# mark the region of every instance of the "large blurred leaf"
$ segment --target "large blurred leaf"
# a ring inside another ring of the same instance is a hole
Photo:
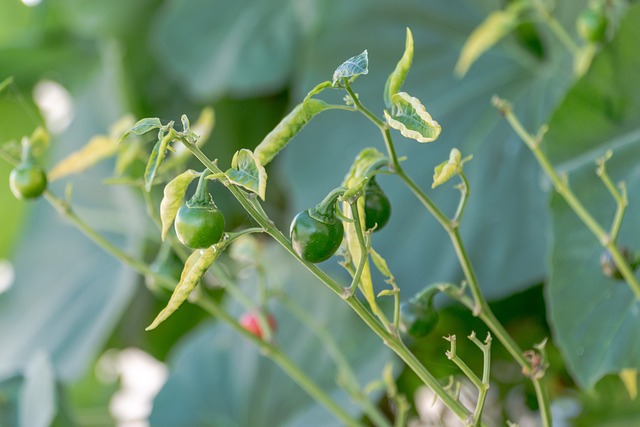
[[[640,90],[638,84],[638,71],[640,67],[640,52],[637,48],[637,42],[640,38],[640,6],[636,5],[630,10],[614,40],[597,56],[588,73],[569,93],[552,118],[545,146],[553,159],[569,172],[571,186],[602,225],[608,229],[615,210],[615,203],[595,173],[594,159],[608,149],[614,149],[614,155],[606,166],[614,181],[625,180],[629,189],[630,202],[620,235],[620,243],[638,251],[640,236],[640,200],[637,196],[640,180]],[[597,239],[591,234],[559,196],[555,195],[552,202],[554,240],[551,260],[551,273],[548,291],[548,301],[555,338],[576,378],[581,385],[592,386],[605,374],[619,371],[624,368],[640,368],[640,302],[635,300],[628,286],[622,282],[604,277],[600,271],[599,260],[601,249]]]
[[[170,377],[155,400],[150,422],[157,427],[182,425],[187,426],[227,426],[236,425],[245,427],[270,425],[279,426],[336,426],[340,423],[288,378],[280,368],[260,353],[256,346],[241,337],[224,324],[208,323],[190,335],[178,346],[170,365]],[[268,282],[277,285],[311,317],[330,333],[353,366],[361,385],[380,376],[384,363],[390,359],[390,353],[384,346],[336,295],[321,285],[308,283],[309,274],[280,249],[273,244],[265,248]],[[351,398],[336,386],[336,370],[324,347],[304,325],[280,305],[275,305],[272,310],[277,320],[278,328],[275,338],[277,344],[312,378],[352,414],[359,414],[358,408]],[[245,291],[256,294],[257,278],[252,274],[243,278],[241,285]],[[228,309],[239,316],[239,307],[233,305]]]
[[[68,381],[80,375],[103,343],[126,305],[133,290],[134,274],[60,218],[52,208],[41,200],[34,203],[22,241],[12,259],[15,271],[15,281],[10,289],[0,297],[0,370],[6,375],[23,370],[33,354],[38,350],[44,352],[49,359],[58,378]],[[138,250],[144,228],[136,201],[127,190],[117,187],[104,187],[101,180],[110,173],[110,167],[104,167],[85,174],[74,183],[73,202],[80,216],[87,219],[110,240],[132,253]],[[114,96],[116,80],[113,73],[116,62],[111,62],[102,73],[93,77],[92,84],[75,98],[77,115],[70,128],[53,141],[51,154],[54,161],[75,150],[95,133],[105,131],[112,122],[122,115],[121,100]],[[64,182],[52,186],[53,193],[62,194]]]
[[[308,57],[295,85],[294,98],[296,102],[315,84],[328,78],[343,58],[368,48],[371,71],[353,85],[361,100],[380,116],[383,108],[381,93],[385,78],[403,53],[405,26],[413,30],[415,42],[414,60],[403,89],[419,98],[443,129],[438,141],[427,145],[411,144],[394,135],[399,156],[409,156],[404,167],[439,205],[452,214],[459,194],[451,183],[430,191],[433,168],[447,158],[453,146],[475,157],[465,168],[472,192],[460,229],[484,291],[491,298],[506,295],[541,279],[544,273],[546,211],[539,170],[528,151],[490,105],[491,96],[496,93],[513,101],[527,126],[535,128],[544,122],[571,82],[571,61],[567,54],[541,26],[541,35],[548,44],[548,60],[539,63],[513,39],[507,38],[481,57],[462,81],[453,75],[459,52],[469,34],[490,12],[502,6],[496,2],[479,2],[465,0],[430,2],[419,1],[391,2],[363,0],[349,2],[351,8],[339,8],[340,16],[331,15],[320,33],[307,47]],[[462,276],[448,237],[409,191],[396,178],[383,176],[378,180],[393,203],[393,214],[386,228],[373,236],[373,245],[387,260],[405,296],[413,294],[429,282],[459,280]],[[358,151],[369,145],[384,148],[379,132],[363,118],[341,112],[330,112],[314,119],[300,135],[298,142],[285,150],[283,166],[290,179],[293,211],[313,206],[340,181]],[[570,29],[581,5],[561,1],[556,6],[557,18]],[[349,37],[344,36],[344,28],[349,28]]]
[[[240,1],[176,0],[170,2],[158,18],[152,40],[152,44],[159,59],[170,73],[197,99],[208,99],[228,93],[243,95],[255,95],[259,92],[271,92],[283,85],[290,74],[293,63],[299,24],[313,16],[313,6],[305,8],[296,6],[297,1],[287,0],[250,0]]]

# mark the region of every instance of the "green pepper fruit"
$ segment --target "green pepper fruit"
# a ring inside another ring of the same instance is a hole
[[[186,246],[193,249],[201,249],[206,248],[220,241],[224,233],[225,222],[223,214],[218,210],[207,190],[206,182],[205,178],[207,174],[205,170],[201,176],[194,196],[184,205],[179,208],[176,216],[174,225],[178,239]]]
[[[389,200],[386,195],[377,183],[375,178],[371,178],[366,185],[365,194],[365,224],[367,229],[375,229],[377,231],[383,228],[387,223],[391,214],[391,205]]]
[[[576,26],[578,34],[585,40],[591,42],[599,42],[603,40],[605,36],[607,28],[607,20],[602,7],[598,8],[589,8],[582,11],[577,19]]]
[[[314,208],[301,212],[294,217],[290,227],[290,236],[294,251],[304,260],[313,263],[318,263],[329,259],[341,245],[344,234],[344,226],[336,214],[336,206],[338,197],[343,193],[345,189],[335,189],[323,201]]]
[[[46,174],[42,168],[31,162],[23,162],[11,171],[10,176],[10,188],[15,197],[19,199],[34,199],[40,197],[47,188],[47,179]]]
[[[430,332],[434,330],[439,320],[439,315],[433,306],[433,299],[438,290],[434,288],[429,288],[407,301],[400,304],[400,327],[401,331],[416,339],[421,339],[427,336]]]

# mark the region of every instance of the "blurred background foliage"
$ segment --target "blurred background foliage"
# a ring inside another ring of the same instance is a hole
[[[438,142],[425,146],[396,137],[407,171],[425,188],[430,185],[432,172],[454,146],[475,158],[465,167],[473,190],[461,230],[482,286],[499,316],[524,349],[549,336],[551,365],[548,377],[557,418],[578,416],[576,425],[622,425],[640,412],[615,374],[623,368],[640,368],[637,303],[628,303],[627,289],[602,279],[597,263],[598,245],[559,201],[548,202],[548,188],[529,152],[489,103],[493,93],[511,100],[524,124],[532,131],[551,120],[552,160],[569,172],[577,170],[576,187],[594,207],[615,207],[605,192],[589,193],[599,183],[589,171],[594,158],[608,148],[630,150],[613,169],[615,179],[630,179],[630,218],[640,217],[632,189],[637,188],[640,96],[637,79],[638,6],[630,6],[627,27],[597,54],[592,68],[574,87],[571,56],[541,22],[526,22],[478,60],[462,80],[452,73],[463,43],[488,13],[504,6],[500,1],[266,0],[219,1],[203,0],[45,0],[29,7],[18,0],[4,0],[0,5],[0,80],[13,75],[14,83],[0,95],[0,144],[29,135],[37,125],[47,125],[54,137],[44,161],[50,167],[98,134],[108,134],[111,125],[126,114],[176,121],[184,112],[194,120],[205,106],[214,106],[217,122],[204,151],[226,167],[236,149],[255,147],[289,109],[345,59],[368,48],[371,72],[357,81],[354,88],[372,110],[381,113],[383,84],[402,52],[406,26],[413,30],[416,49],[414,64],[406,82],[407,92],[419,97],[444,130]],[[0,426],[114,425],[113,395],[123,385],[112,351],[133,346],[168,364],[169,376],[150,417],[154,425],[261,425],[330,425],[334,422],[253,348],[188,304],[156,331],[145,333],[144,328],[167,301],[148,292],[141,277],[122,266],[61,219],[44,200],[28,204],[14,200],[7,185],[0,185],[0,258],[9,260],[14,281],[0,296]],[[266,210],[285,231],[295,212],[314,205],[341,181],[355,155],[367,145],[382,148],[380,136],[362,117],[333,110],[315,118],[269,168]],[[387,260],[406,298],[432,282],[461,280],[462,275],[446,235],[399,181],[381,176],[380,182],[394,205],[390,224],[374,237],[374,246]],[[140,193],[124,185],[104,185],[114,166],[106,161],[85,174],[53,183],[51,190],[60,195],[69,181],[73,183],[73,203],[78,213],[118,246],[151,262],[159,247],[159,234],[147,217]],[[296,268],[276,250],[267,245],[263,261],[280,286],[333,331],[353,362],[363,384],[380,377],[381,366],[392,357],[373,339],[363,335],[362,324],[308,274]],[[273,309],[282,324],[281,344],[305,367],[314,356],[312,374],[352,412],[355,406],[336,389],[334,375],[317,342],[276,304]],[[440,336],[487,332],[472,316],[455,306],[442,308],[440,327],[426,341],[412,344],[417,354],[443,379],[457,372],[444,355],[447,346]],[[504,402],[516,396],[528,405],[501,415],[525,423],[536,408],[531,389],[498,344],[494,354],[497,390]],[[250,222],[224,188],[214,187],[214,198],[227,217],[228,229],[246,227]],[[576,17],[587,1],[556,1],[553,14],[573,37]],[[458,196],[450,184],[429,193],[445,211],[454,209]],[[398,371],[400,388],[411,397],[418,384],[411,373]],[[608,336],[614,329],[617,337],[608,348],[598,339],[584,340],[581,329]],[[637,221],[630,220],[623,231],[626,245],[638,240]],[[463,339],[459,350],[480,370],[481,359]],[[250,293],[257,280],[250,275],[239,280]],[[0,162],[0,182],[7,182],[10,166]],[[48,107],[53,92],[68,107]],[[347,278],[332,261],[325,265],[336,277]],[[614,2],[621,17],[627,13],[627,2]],[[598,312],[601,300],[616,317]],[[604,210],[599,218],[605,223],[611,212]],[[246,419],[249,406],[256,411]]]

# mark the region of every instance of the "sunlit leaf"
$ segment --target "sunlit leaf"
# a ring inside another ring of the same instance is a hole
[[[332,85],[335,86],[343,78],[354,78],[360,75],[364,75],[368,74],[368,53],[366,49],[362,53],[347,60],[338,67],[333,74]]]
[[[190,169],[179,175],[168,183],[167,184],[164,189],[164,195],[160,205],[160,214],[162,225],[161,236],[163,241],[164,240],[175,218],[184,198],[187,189],[189,185],[194,179],[200,175],[199,173]]]
[[[517,27],[520,22],[520,15],[523,9],[527,6],[525,1],[517,1],[508,4],[504,10],[496,11],[488,15],[485,19],[469,36],[463,47],[456,65],[455,71],[458,76],[464,76],[473,63],[484,53]]]
[[[241,186],[254,193],[258,194],[261,199],[265,199],[267,176],[265,169],[251,151],[246,149],[242,149],[236,152],[232,160],[232,168],[226,171],[227,178],[234,184]]]
[[[453,148],[450,153],[449,159],[435,167],[433,179],[432,188],[435,188],[440,185],[445,183],[459,172],[461,165],[461,153],[457,148]]]
[[[391,109],[393,105],[391,99],[395,94],[399,92],[409,71],[413,60],[414,48],[414,43],[412,34],[410,29],[406,28],[406,36],[405,49],[403,55],[396,65],[395,69],[388,77],[385,87],[384,96],[385,104],[388,109]]]
[[[421,103],[418,98],[412,97],[404,92],[400,92],[392,96],[391,100],[395,107],[391,113],[384,111],[385,117],[390,127],[400,131],[403,136],[417,141],[423,143],[435,141],[441,133],[441,126],[434,120]]]
[[[638,378],[638,369],[622,369],[619,375],[624,385],[631,400],[636,400],[638,393],[638,383],[637,385]]]
[[[84,147],[61,160],[56,166],[52,168],[48,175],[48,180],[53,181],[74,174],[82,172],[91,167],[99,162],[112,156],[117,152],[118,146],[111,138],[100,135],[92,138]]]
[[[262,142],[255,148],[254,153],[256,159],[261,165],[266,166],[311,119],[317,114],[331,107],[330,105],[323,101],[314,98],[310,98],[299,104],[286,116],[279,123],[270,133],[266,135]]]
[[[224,241],[206,249],[195,250],[186,261],[181,277],[180,281],[176,287],[167,305],[157,316],[153,321],[145,330],[149,331],[156,328],[176,311],[188,297],[189,295],[204,276],[208,270],[228,243],[228,241]]]

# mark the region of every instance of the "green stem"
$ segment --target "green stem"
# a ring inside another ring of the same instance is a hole
[[[547,8],[542,0],[536,0],[535,5],[541,18],[544,20],[551,31],[573,56],[577,56],[579,53],[579,47],[569,35],[567,32]]]
[[[346,293],[346,298],[353,296],[360,282],[360,279],[368,257],[368,252],[369,248],[364,238],[357,204],[357,200],[349,203],[354,221],[354,225],[360,248],[360,259],[351,284]]]
[[[460,189],[461,195],[458,206],[451,222],[453,224],[459,224],[465,209],[468,199],[470,195],[470,189],[469,184],[465,175],[460,167],[459,174],[461,180]]]
[[[539,147],[540,143],[540,139],[536,138],[526,131],[517,117],[516,117],[511,108],[505,101],[498,98],[494,98],[493,103],[503,114],[513,129],[529,148],[532,152],[545,173],[551,180],[555,189],[575,213],[598,240],[603,247],[609,250],[615,263],[634,295],[636,299],[640,299],[640,283],[636,278],[628,263],[615,243],[614,239],[603,229],[574,194],[566,180],[563,180],[557,173],[549,160]]]
[[[522,351],[495,316],[490,309],[480,290],[478,281],[467,254],[459,233],[457,224],[452,223],[449,219],[422,190],[406,173],[400,165],[394,146],[388,126],[374,115],[364,106],[359,101],[347,83],[344,86],[352,98],[357,109],[376,125],[381,130],[392,165],[392,169],[438,222],[441,224],[450,237],[467,281],[474,298],[473,312],[481,318],[514,359],[523,369],[530,370],[530,365],[524,357]],[[542,424],[546,427],[550,426],[550,410],[548,399],[545,394],[537,393],[538,400],[540,404],[540,410],[543,414],[543,420],[548,420],[549,424]],[[538,390],[540,386],[535,378],[531,378]]]
[[[278,297],[288,310],[312,331],[322,343],[325,349],[334,362],[340,375],[346,383],[345,389],[350,393],[355,400],[359,402],[366,415],[373,421],[376,426],[383,427],[390,427],[390,423],[377,407],[370,402],[362,393],[361,388],[355,375],[348,361],[338,345],[324,327],[320,325],[285,294],[279,294]]]
[[[347,303],[356,313],[382,341],[396,353],[437,396],[462,420],[466,422],[470,416],[468,410],[445,390],[437,380],[405,346],[399,338],[383,327],[369,310],[355,297],[344,299]],[[336,294],[342,297],[342,288],[336,281],[315,265],[305,261],[296,254],[287,238],[274,226],[272,221],[258,211],[248,199],[245,193],[233,185],[228,185],[228,189],[232,194],[258,224],[282,246],[289,254],[297,259],[302,264],[317,278],[327,286]],[[198,147],[185,141],[185,145],[194,155],[201,162],[215,174],[221,171],[202,153]]]
[[[197,301],[197,304],[215,317],[225,322],[231,326],[240,334],[253,342],[260,347],[261,352],[266,355],[279,365],[287,374],[291,378],[313,398],[322,405],[344,423],[349,426],[361,426],[362,424],[354,419],[326,393],[310,378],[280,349],[271,343],[262,340],[243,328],[237,320],[211,300],[202,298]]]
[[[229,324],[240,333],[257,344],[295,381],[316,400],[323,405],[347,425],[352,426],[360,426],[361,424],[354,420],[321,389],[309,378],[278,348],[260,339],[244,329],[235,319],[211,301],[201,298],[196,303],[209,312]],[[104,238],[80,218],[75,213],[67,203],[47,191],[44,195],[47,201],[57,210],[60,215],[68,220],[87,237],[108,253],[141,274],[151,276],[164,286],[171,290],[175,283],[170,279],[156,273],[145,263],[127,254]]]

